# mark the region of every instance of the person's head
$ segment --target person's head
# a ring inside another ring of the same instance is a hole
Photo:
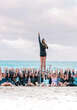
[[[8,72],[8,78],[10,78],[10,74]]]
[[[46,42],[44,38],[42,40],[43,45],[44,43],[45,45],[45,41]]]
[[[48,74],[48,78],[51,78],[51,74]]]
[[[33,72],[32,75],[33,79],[35,76],[35,74]]]
[[[58,69],[57,70],[56,68],[55,73],[58,74]]]
[[[20,73],[20,78],[23,78],[23,73]]]
[[[32,75],[32,73],[30,71],[28,74],[28,77],[31,77]]]
[[[16,68],[16,73],[18,73],[18,68]]]
[[[64,75],[67,75],[67,71],[65,69]]]
[[[72,75],[75,75],[75,71],[76,70],[72,69]]]
[[[2,73],[2,77],[4,78],[4,73]]]
[[[6,74],[4,72],[3,77],[4,78],[6,78]]]
[[[68,77],[71,78],[72,76],[71,71],[69,69]]]
[[[49,76],[45,75],[45,80],[49,78],[47,77]]]
[[[63,69],[60,69],[60,73],[62,74],[63,73]]]
[[[29,77],[27,76],[29,75],[25,74],[25,78]]]
[[[53,76],[53,78],[56,78],[57,77],[57,73],[54,73]]]
[[[17,77],[16,76],[15,72],[13,75],[13,78]]]
[[[45,77],[45,75],[43,73],[42,76],[43,80]]]
[[[39,76],[38,75],[37,71],[35,71],[35,77]]]
[[[60,78],[64,79],[64,74],[62,73],[60,73]]]

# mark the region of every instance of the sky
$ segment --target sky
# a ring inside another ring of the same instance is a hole
[[[77,61],[77,0],[4,0],[0,1],[0,60],[40,60],[40,56],[39,58],[40,53],[38,39],[38,33],[39,31],[41,35],[41,39],[44,38],[45,38],[49,48],[47,51],[47,60],[50,61]]]

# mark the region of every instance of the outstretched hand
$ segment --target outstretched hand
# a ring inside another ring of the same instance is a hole
[[[38,36],[39,38],[40,34],[38,31]]]

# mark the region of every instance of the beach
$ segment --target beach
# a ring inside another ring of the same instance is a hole
[[[41,109],[46,110],[58,110],[56,109],[61,110],[74,110],[76,108],[77,100],[77,88],[75,87],[0,87],[0,109],[5,110],[43,110]]]

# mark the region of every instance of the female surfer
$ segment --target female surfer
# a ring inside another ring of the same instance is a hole
[[[38,31],[38,37],[40,48],[40,54],[41,66],[41,74],[43,70],[44,67],[44,73],[46,70],[46,58],[47,54],[46,53],[46,49],[48,49],[48,47],[44,38],[43,38],[41,42],[40,37],[40,33]]]

